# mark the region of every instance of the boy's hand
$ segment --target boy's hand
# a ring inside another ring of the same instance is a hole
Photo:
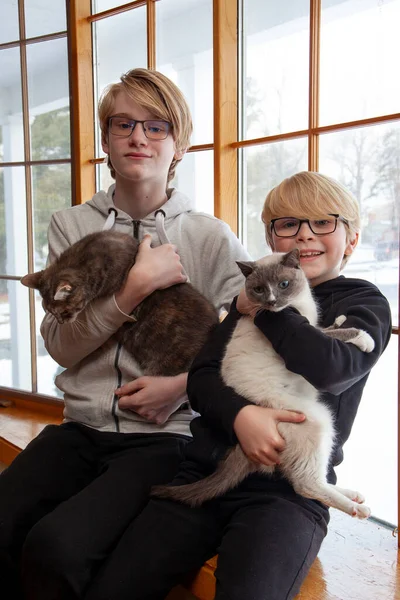
[[[148,376],[143,376],[124,385],[115,392],[119,397],[119,408],[123,410],[130,410],[135,412],[144,418],[151,422],[159,424],[165,423],[171,414],[177,410],[184,400],[187,380],[187,374],[185,373],[174,377]]]
[[[151,248],[151,235],[145,235],[139,247],[135,263],[131,268],[126,281],[122,289],[115,294],[115,299],[120,309],[125,313],[130,314],[134,308],[148,296],[157,289],[165,289],[175,284],[184,282],[188,279],[185,274],[178,254],[175,246],[171,244],[164,244],[155,248]]]
[[[252,405],[248,405],[241,409],[237,415],[234,424],[234,430],[238,439],[242,449],[249,459],[256,463],[268,466],[279,465],[280,460],[279,454],[285,447],[285,440],[280,434],[277,427],[279,422],[300,423],[305,420],[305,414],[287,410],[279,410]]]
[[[256,304],[250,301],[247,296],[244,288],[242,288],[237,299],[236,307],[238,311],[242,314],[246,315],[250,315],[254,318],[255,315],[260,306],[259,304]]]

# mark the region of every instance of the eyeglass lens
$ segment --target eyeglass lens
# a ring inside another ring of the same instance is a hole
[[[110,120],[109,129],[112,134],[123,137],[129,137],[138,123],[142,125],[145,136],[149,139],[158,139],[161,140],[167,138],[169,130],[169,123],[161,120],[148,120],[144,121],[132,120],[120,117],[111,117]]]
[[[295,218],[281,218],[274,220],[273,227],[275,232],[278,237],[288,237],[296,235],[300,229],[302,223],[307,222],[313,234],[322,235],[335,232],[337,219],[338,218],[330,216],[322,219],[306,220],[302,220]]]

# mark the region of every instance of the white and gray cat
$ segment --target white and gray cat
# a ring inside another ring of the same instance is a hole
[[[296,410],[305,414],[306,420],[300,424],[280,422],[278,426],[279,431],[286,441],[286,445],[280,456],[280,471],[291,483],[296,492],[362,519],[370,516],[370,509],[362,504],[365,498],[358,492],[337,487],[327,482],[326,475],[335,435],[332,416],[326,405],[318,401],[318,391],[303,377],[288,370],[283,360],[275,351],[266,337],[255,325],[251,316],[244,316],[238,322],[227,346],[221,367],[221,372],[224,383],[255,404],[276,409]],[[285,253],[276,253],[254,262],[238,264],[246,278],[246,293],[249,299],[264,309],[278,312],[289,306],[296,308],[313,326],[317,326],[318,310],[306,277],[300,266],[298,249]],[[175,487],[161,486],[154,488],[153,495],[174,499],[196,507],[206,501],[220,496],[237,485],[252,472],[271,474],[276,467],[257,465],[249,460],[243,452],[240,445],[236,445],[219,464],[216,471],[211,475],[195,483]],[[361,351],[372,352],[375,342],[367,332],[353,328],[340,328],[346,320],[345,315],[340,315],[331,327],[323,330],[326,335],[357,346]]]

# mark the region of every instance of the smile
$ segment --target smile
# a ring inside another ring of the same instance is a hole
[[[321,252],[323,251],[302,251],[304,252],[300,252],[300,259],[309,259],[318,257],[325,253]]]

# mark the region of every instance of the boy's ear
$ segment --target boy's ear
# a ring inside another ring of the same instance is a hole
[[[106,137],[102,132],[101,139],[101,145],[104,153],[108,155],[109,153],[108,136]]]
[[[245,277],[248,277],[253,271],[257,263],[249,261],[245,262],[241,261],[236,261],[236,263],[239,267]]]
[[[356,247],[358,243],[359,239],[359,233],[357,232],[352,240],[349,241],[346,246],[344,253],[345,256],[349,256],[352,254]]]
[[[182,150],[179,150],[175,149],[174,158],[176,160],[181,160],[185,154],[186,153],[186,149]]]
[[[35,273],[28,274],[21,278],[21,283],[25,286],[34,289],[39,289],[40,281],[42,276],[43,270]]]

